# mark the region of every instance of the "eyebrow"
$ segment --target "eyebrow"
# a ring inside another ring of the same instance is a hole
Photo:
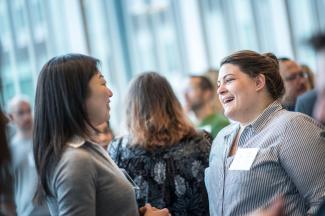
[[[234,74],[230,73],[231,74],[226,74],[223,78],[222,76],[222,80],[224,80],[229,76],[234,76]],[[220,82],[220,80],[216,81],[219,82]]]

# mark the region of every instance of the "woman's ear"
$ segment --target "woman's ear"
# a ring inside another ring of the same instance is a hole
[[[257,92],[262,90],[265,86],[266,84],[265,75],[263,74],[259,74],[256,78],[255,76],[255,80],[256,90]]]

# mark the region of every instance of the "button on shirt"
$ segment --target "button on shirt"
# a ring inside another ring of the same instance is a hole
[[[244,128],[238,142],[238,149],[243,148],[258,148],[257,154],[249,170],[229,170],[235,156],[228,156],[232,144],[240,127],[237,122],[223,129],[214,140],[209,160],[209,166],[206,170],[205,181],[209,197],[210,215],[244,215],[256,209],[264,207],[280,194],[285,198],[285,215],[298,215],[314,214],[325,195],[325,140],[324,136],[325,132],[323,127],[311,118],[303,114],[299,113],[290,112],[283,109],[279,102],[275,101],[267,107],[261,115],[253,122]]]

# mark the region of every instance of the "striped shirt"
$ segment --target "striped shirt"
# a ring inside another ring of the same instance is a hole
[[[261,115],[253,122],[245,127],[242,132],[239,139],[237,153],[233,156],[229,156],[229,152],[232,144],[239,130],[239,124],[235,123],[223,129],[217,136],[213,143],[209,160],[209,168],[206,169],[205,180],[209,197],[210,215],[244,215],[254,210],[265,206],[277,196],[282,195],[285,200],[285,215],[292,215],[296,216],[310,214],[314,214],[325,196],[325,133],[324,128],[311,118],[303,114],[299,113],[290,112],[283,109],[279,102],[276,101],[267,107]],[[249,170],[229,170],[230,166],[241,148],[257,148],[257,153]]]

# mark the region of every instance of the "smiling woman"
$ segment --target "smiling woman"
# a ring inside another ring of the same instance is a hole
[[[251,51],[245,51],[233,54],[222,61],[219,75],[217,92],[220,100],[225,110],[225,115],[231,119],[238,121],[244,124],[249,121],[255,118],[272,102],[280,97],[284,92],[284,87],[280,74],[274,72],[279,70],[276,58],[273,54],[269,53],[264,55],[258,55]],[[261,103],[254,103],[258,101]]]
[[[91,57],[79,54],[69,54],[53,58],[46,63],[40,73],[37,85],[35,105],[34,153],[36,166],[40,181],[37,196],[38,200],[42,200],[42,195],[45,194],[51,215],[89,216],[100,215],[139,215],[132,186],[105,151],[96,141],[98,131],[96,127],[107,120],[109,116],[109,104],[112,93],[106,85],[106,81],[98,69],[99,60]],[[155,210],[149,206],[142,211],[147,215],[168,215],[168,210]]]
[[[221,67],[218,79],[218,94],[225,111],[225,115],[237,122],[221,130],[214,141],[210,155],[209,166],[206,170],[205,182],[209,195],[210,215],[244,215],[256,209],[264,207],[276,197],[281,195],[284,199],[284,215],[301,215],[314,214],[324,198],[325,188],[325,171],[323,167],[325,150],[324,128],[311,118],[305,115],[284,110],[278,100],[283,95],[284,87],[279,71],[278,61],[273,54],[261,54],[251,51],[239,51],[225,58],[221,63]]]

